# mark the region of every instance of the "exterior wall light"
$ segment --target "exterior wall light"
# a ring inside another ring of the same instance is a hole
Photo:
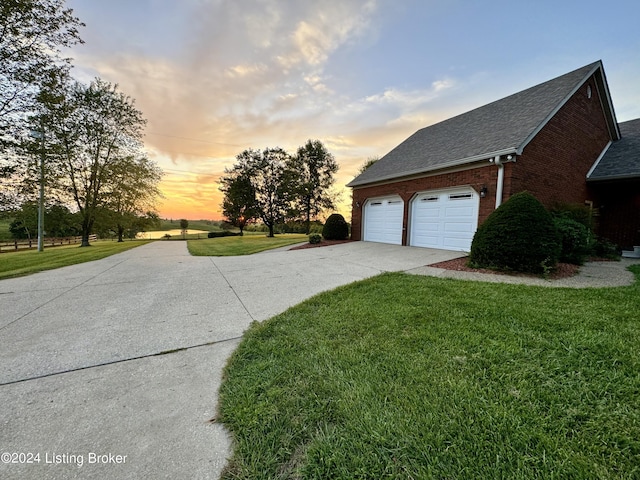
[[[486,186],[484,185],[483,185],[480,190],[480,196],[481,198],[485,198],[487,194],[488,190]]]

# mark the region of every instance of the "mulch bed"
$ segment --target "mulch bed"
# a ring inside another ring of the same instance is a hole
[[[325,240],[323,239],[320,243],[316,244],[307,243],[302,245],[296,246],[289,249],[291,250],[295,250],[311,248],[321,247],[334,245],[351,242],[353,241],[348,239],[346,240]]]
[[[517,272],[505,272],[486,269],[479,269],[468,267],[467,264],[469,257],[464,257],[429,265],[428,266],[452,270],[503,275],[520,276],[539,278],[539,275],[528,274]],[[558,263],[556,269],[545,278],[552,279],[560,279],[574,276],[579,271],[579,266],[566,263]]]

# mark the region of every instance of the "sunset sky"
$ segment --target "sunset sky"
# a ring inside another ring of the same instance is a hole
[[[368,158],[382,156],[418,129],[498,99],[601,59],[604,66],[619,122],[640,117],[640,5],[639,1],[505,0],[67,0],[67,4],[87,26],[80,32],[86,43],[72,49],[75,77],[86,82],[97,76],[115,83],[132,98],[148,120],[145,142],[148,153],[166,173],[161,188],[165,196],[158,209],[163,218],[220,219],[219,178],[238,153],[248,148],[281,147],[292,153],[309,139],[320,139],[339,162],[336,189],[342,192],[341,212],[349,218],[350,190],[344,187]]]

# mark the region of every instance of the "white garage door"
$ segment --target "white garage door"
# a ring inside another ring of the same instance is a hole
[[[366,203],[364,209],[364,240],[366,241],[396,244],[400,245],[402,242],[402,232],[404,208],[404,201],[398,196],[370,199]]]
[[[471,243],[478,224],[479,195],[472,188],[459,188],[457,189],[432,191],[419,194],[412,200],[410,222],[410,245],[458,251],[470,251]]]

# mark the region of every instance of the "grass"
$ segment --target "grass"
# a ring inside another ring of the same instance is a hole
[[[0,279],[21,276],[42,271],[100,259],[148,243],[148,241],[140,241],[136,240],[121,243],[110,241],[101,241],[93,242],[91,247],[82,248],[76,245],[45,248],[43,252],[32,250],[4,253],[0,254]]]
[[[232,431],[237,445],[223,479],[276,479],[581,478],[640,478],[640,285],[607,289],[560,289],[470,282],[391,273],[323,293],[263,323],[252,325],[228,364],[220,393],[219,419]],[[633,271],[640,278],[640,266]]]
[[[273,239],[263,235],[249,235],[206,239],[194,240],[188,240],[188,248],[191,255],[198,256],[231,256],[246,255],[256,253],[267,250],[303,242],[308,241],[308,236],[303,234],[288,234],[276,235]]]

